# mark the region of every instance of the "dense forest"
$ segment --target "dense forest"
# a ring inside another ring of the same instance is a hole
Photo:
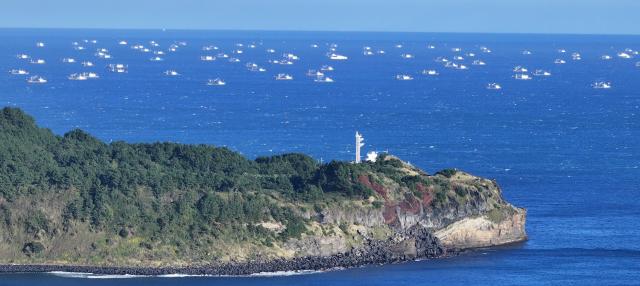
[[[146,248],[159,244],[170,244],[178,247],[203,238],[215,239],[232,236],[236,239],[250,239],[268,245],[275,241],[299,236],[306,231],[305,220],[309,220],[304,206],[317,210],[332,202],[347,199],[360,200],[379,208],[383,203],[368,199],[376,195],[370,183],[363,183],[360,176],[369,172],[385,172],[398,183],[410,187],[422,180],[425,185],[434,184],[421,176],[394,176],[394,168],[402,164],[397,160],[380,160],[376,163],[355,164],[337,161],[321,164],[304,154],[287,154],[250,160],[231,150],[205,145],[187,145],[171,143],[133,144],[118,142],[106,144],[77,128],[59,137],[47,129],[37,127],[33,119],[17,108],[3,108],[0,114],[0,224],[4,223],[9,232],[32,234],[37,237],[72,231],[76,225],[88,225],[92,231],[126,237],[133,234],[146,239],[140,244]],[[14,214],[24,210],[8,207],[10,202],[19,201],[24,197],[53,198],[51,210],[32,210],[27,217]],[[266,221],[280,222],[284,227],[282,232],[269,232],[259,224]],[[56,211],[54,205],[59,208],[63,229],[53,226],[51,217]],[[23,251],[34,252],[42,246],[30,241]],[[6,235],[4,239],[11,239],[11,235]]]

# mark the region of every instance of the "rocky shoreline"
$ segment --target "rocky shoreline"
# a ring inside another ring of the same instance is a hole
[[[0,273],[28,273],[65,272],[88,273],[106,275],[139,275],[152,276],[173,274],[223,276],[239,276],[269,272],[296,271],[317,271],[341,268],[351,268],[379,264],[390,264],[421,259],[439,258],[454,255],[459,252],[452,250],[446,249],[431,232],[423,228],[416,227],[408,230],[399,238],[384,241],[374,240],[367,240],[364,247],[329,256],[317,256],[301,257],[290,259],[278,259],[266,261],[255,261],[243,263],[230,263],[206,266],[188,267],[121,267],[99,266],[63,265],[0,265]]]

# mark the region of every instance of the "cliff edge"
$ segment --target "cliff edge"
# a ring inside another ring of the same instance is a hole
[[[380,154],[374,162],[353,163],[337,161],[321,164],[304,154],[286,154],[249,160],[229,149],[205,145],[187,145],[171,143],[131,144],[124,142],[105,143],[80,130],[73,130],[61,136],[37,126],[32,118],[17,108],[5,108],[0,111],[0,265],[0,271],[48,271],[55,270],[115,273],[140,273],[244,274],[266,271],[320,269],[441,257],[462,249],[499,245],[525,240],[526,211],[506,202],[496,182],[453,169],[444,170],[431,175],[391,155]]]

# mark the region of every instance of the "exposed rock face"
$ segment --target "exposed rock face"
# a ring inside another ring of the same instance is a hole
[[[359,182],[373,190],[385,202],[381,208],[347,207],[342,206],[325,209],[319,216],[321,224],[338,224],[343,223],[364,226],[363,237],[369,236],[367,229],[379,227],[389,228],[392,233],[402,233],[407,240],[416,229],[431,233],[438,238],[442,246],[449,249],[463,249],[492,246],[526,240],[525,224],[526,218],[526,210],[512,206],[503,199],[501,190],[495,181],[480,178],[460,171],[450,170],[445,174],[428,175],[416,168],[389,155],[385,160],[397,160],[397,174],[418,178],[414,189],[409,189],[400,185],[378,173],[358,177]],[[430,182],[432,185],[425,186],[424,182]],[[323,249],[319,245],[316,249]],[[334,245],[345,245],[339,243]]]
[[[526,239],[525,227],[526,211],[522,209],[517,209],[510,217],[506,218],[500,222],[491,221],[487,216],[469,218],[465,218],[449,225],[446,227],[435,232],[435,236],[437,236],[445,247],[461,249],[483,247],[505,244],[521,241]]]
[[[385,220],[383,214],[383,212],[377,209],[369,208],[330,208],[323,210],[320,216],[320,222],[326,224],[337,224],[345,222],[351,224],[363,225],[369,227],[385,225]]]

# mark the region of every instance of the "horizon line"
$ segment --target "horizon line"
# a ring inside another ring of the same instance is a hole
[[[234,28],[144,28],[125,28],[103,27],[10,27],[0,26],[0,30],[8,30],[12,29],[23,30],[102,30],[125,31],[202,31],[235,32],[285,32],[300,33],[304,32],[313,33],[376,33],[421,34],[473,34],[496,35],[541,35],[564,36],[625,36],[638,37],[640,34],[608,33],[590,33],[568,32],[495,32],[469,31],[403,31],[391,30],[387,31],[377,30],[330,30],[284,29],[256,29]]]

